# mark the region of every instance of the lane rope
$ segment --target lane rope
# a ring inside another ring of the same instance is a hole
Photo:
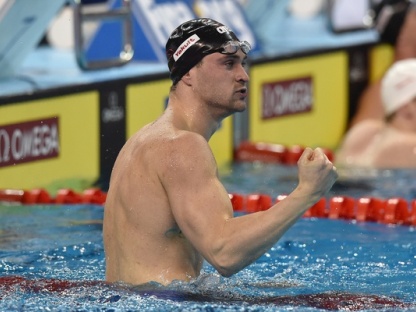
[[[416,226],[416,199],[409,201],[399,197],[385,199],[370,197],[355,198],[346,196],[336,196],[329,198],[322,198],[305,212],[303,217],[308,218],[321,218],[336,219],[355,220],[361,222],[375,222],[387,224],[394,224]],[[23,190],[7,189],[0,189],[0,202],[8,204],[33,205],[58,204],[64,205],[77,204],[89,204],[104,205],[107,194],[98,188],[89,188],[80,193],[70,189],[60,189],[54,198],[44,189]],[[268,210],[273,204],[285,199],[287,195],[280,195],[274,198],[267,194],[256,193],[252,194],[247,194],[229,193],[234,212],[251,213]]]
[[[4,189],[0,189],[0,202],[15,203],[26,205],[35,204],[96,204],[101,205],[105,203],[106,197],[106,193],[98,188],[90,188],[85,190],[81,193],[79,193],[67,188],[58,190],[58,191],[55,197],[51,196],[45,189],[39,188],[38,189],[26,190]]]
[[[336,219],[355,220],[359,222],[376,222],[386,224],[392,224],[416,226],[416,199],[409,201],[399,197],[384,199],[369,197],[356,198],[345,196],[336,196],[328,198],[322,198],[305,212],[303,217],[308,218],[321,218]],[[280,195],[274,200],[270,195],[264,194],[250,194],[246,195],[240,194],[229,194],[233,207],[234,211],[246,213],[250,213],[267,210],[275,203],[285,199],[287,195]]]
[[[305,149],[305,147],[301,145],[297,145],[287,146],[280,144],[261,142],[254,142],[244,141],[234,150],[234,161],[239,162],[257,162],[272,163],[288,165],[295,165]],[[332,150],[327,148],[321,148],[331,162],[334,160],[334,154]]]

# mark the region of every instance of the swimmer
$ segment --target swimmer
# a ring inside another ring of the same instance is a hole
[[[249,43],[238,39],[234,32],[224,25],[211,19],[199,18],[183,23],[172,32],[166,44],[166,53],[172,82],[167,108],[159,118],[141,129],[128,140],[120,152],[113,169],[105,206],[103,230],[107,281],[137,285],[153,281],[165,285],[175,280],[190,281],[198,276],[205,259],[223,276],[231,276],[252,263],[270,249],[279,239],[306,211],[326,194],[337,178],[336,169],[320,148],[306,148],[298,162],[299,174],[299,183],[292,193],[266,211],[235,217],[228,192],[220,182],[216,162],[208,142],[225,117],[246,110],[247,86],[249,78],[246,68],[247,53],[251,50]]]
[[[411,58],[416,58],[416,37],[415,33],[416,25],[416,4],[414,1],[402,0],[381,0],[375,7],[375,17],[374,24],[379,33],[381,42],[389,44],[393,49],[393,62]],[[349,125],[350,128],[359,122],[366,119],[374,119],[383,120],[385,115],[380,94],[381,86],[381,82],[378,78],[364,90],[359,100],[357,110],[352,119]]]
[[[385,169],[402,168],[416,168],[416,58],[398,61],[389,69],[381,82],[381,96],[385,114],[385,120],[371,119],[364,119],[353,126],[347,133],[336,155],[336,162],[338,166]]]

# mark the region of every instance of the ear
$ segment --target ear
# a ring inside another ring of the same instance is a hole
[[[191,86],[192,84],[192,77],[190,73],[190,71],[188,71],[181,79],[183,83],[184,83],[188,86]]]

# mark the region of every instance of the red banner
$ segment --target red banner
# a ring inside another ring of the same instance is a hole
[[[313,102],[313,86],[311,77],[304,77],[291,80],[279,81],[271,83],[262,84],[262,119],[266,119],[276,117],[307,112],[312,110]]]
[[[0,167],[5,167],[38,160],[58,157],[60,148],[59,141],[59,117],[53,117],[51,118],[19,123],[0,126]]]

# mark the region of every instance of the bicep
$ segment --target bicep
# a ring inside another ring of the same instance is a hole
[[[203,256],[207,257],[217,237],[225,223],[225,221],[233,216],[232,206],[227,192],[218,178],[217,173],[217,168],[214,157],[207,143],[198,141],[191,144],[188,143],[171,155],[171,165],[166,174],[164,184],[169,200],[170,206],[176,222],[184,235]]]

